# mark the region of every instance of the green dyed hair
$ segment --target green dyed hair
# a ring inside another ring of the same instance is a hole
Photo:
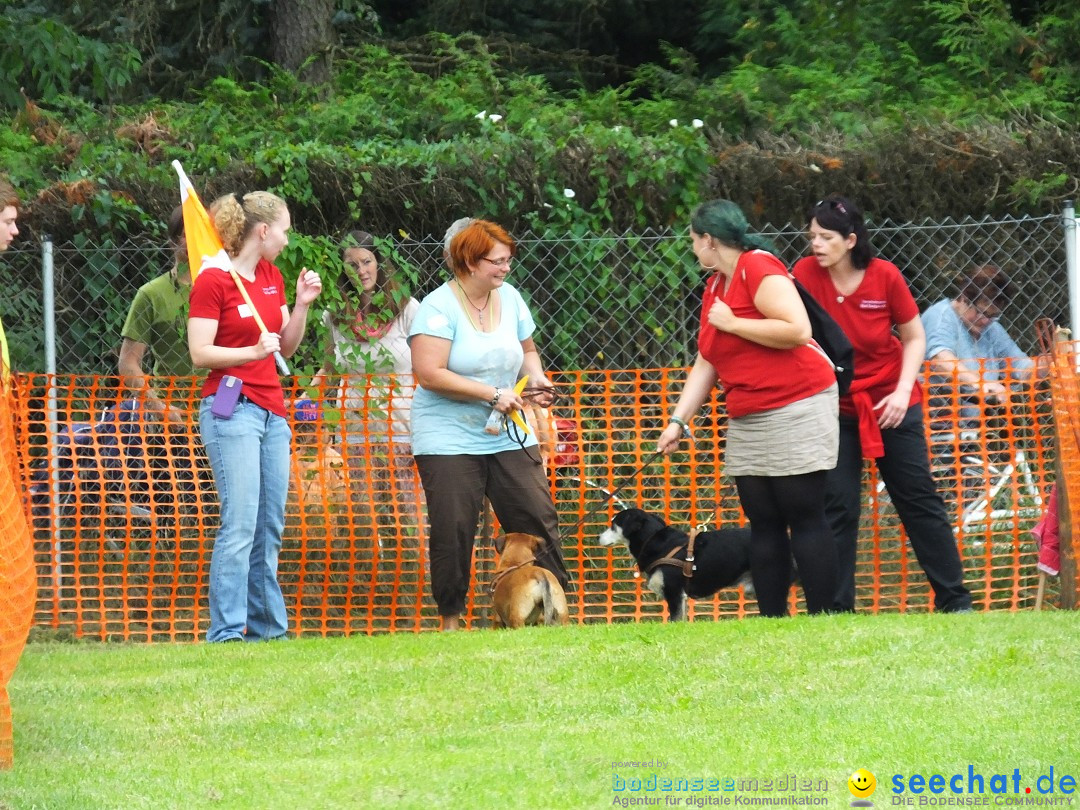
[[[696,208],[691,217],[691,226],[694,232],[700,235],[707,234],[725,244],[745,250],[760,249],[776,254],[776,249],[771,241],[757,234],[749,232],[749,224],[744,213],[735,203],[728,200],[720,199],[703,203]]]

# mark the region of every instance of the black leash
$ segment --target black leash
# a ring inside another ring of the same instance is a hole
[[[554,389],[546,388],[535,386],[528,386],[522,389],[521,394],[522,398],[529,400],[543,408],[549,408],[557,404],[567,404],[571,398],[567,393]]]
[[[658,458],[662,455],[662,451],[658,450],[652,454],[633,472],[624,478],[620,484],[612,491],[601,489],[604,494],[604,499],[587,511],[571,529],[569,534],[575,534],[587,520],[608,504],[624,488]],[[521,391],[521,396],[545,408],[568,401],[569,397],[565,394],[554,389],[535,387],[526,387]],[[524,448],[525,437],[521,432],[519,427],[508,419],[506,427],[509,435]],[[564,530],[560,535],[560,540],[566,540],[568,535]]]
[[[574,534],[582,527],[586,520],[607,506],[608,501],[614,499],[620,491],[641,474],[645,468],[652,464],[656,459],[662,455],[662,451],[658,450],[651,455],[633,472],[624,478],[620,484],[612,491],[603,490],[605,498],[586,512],[570,531],[569,534]],[[569,535],[565,531],[561,533],[561,539],[566,540]]]

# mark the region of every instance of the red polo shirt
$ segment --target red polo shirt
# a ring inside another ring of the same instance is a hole
[[[708,323],[708,313],[714,301],[719,299],[727,303],[737,318],[764,319],[752,301],[763,278],[768,275],[788,275],[785,265],[769,252],[754,250],[741,254],[730,283],[726,284],[723,274],[716,273],[707,283],[703,298],[699,351],[715,368],[726,393],[726,406],[729,416],[738,417],[782,407],[823,391],[835,382],[835,374],[830,364],[818,351],[807,346],[790,349],[774,349],[716,329]]]
[[[190,297],[189,317],[217,320],[218,328],[214,342],[217,346],[238,348],[252,346],[259,342],[260,330],[247,305],[229,273],[218,268],[206,268],[199,273],[193,285]],[[204,397],[215,392],[222,377],[228,373],[243,381],[242,393],[256,404],[282,417],[286,416],[283,393],[273,355],[229,368],[211,370],[201,391]],[[251,282],[240,278],[269,332],[280,332],[283,324],[282,307],[286,305],[283,277],[277,267],[261,259],[255,267],[255,280]]]
[[[902,368],[903,346],[893,330],[893,326],[909,322],[919,315],[918,307],[903,276],[895,265],[879,258],[872,259],[859,286],[851,295],[842,296],[833,284],[827,269],[821,266],[815,257],[809,256],[798,261],[793,268],[793,274],[840,325],[852,343],[855,351],[855,382],[873,377],[880,381],[865,389],[872,402],[877,403],[895,390]],[[854,416],[855,410],[850,393],[840,399],[841,412]],[[912,389],[909,407],[921,401],[921,390],[917,380]]]

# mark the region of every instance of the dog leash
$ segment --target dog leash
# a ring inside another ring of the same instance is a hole
[[[570,397],[567,393],[554,389],[544,388],[536,386],[526,386],[520,393],[523,399],[526,399],[543,408],[550,408],[559,404],[566,404],[570,401]]]
[[[575,534],[588,519],[602,508],[633,480],[638,476],[661,455],[663,451],[657,450],[652,454],[633,472],[624,478],[620,484],[612,491],[603,490],[605,497],[601,502],[587,511],[570,530],[570,534]],[[521,390],[522,397],[546,409],[567,401],[568,397],[565,393],[554,389],[528,386]],[[524,446],[524,436],[517,437],[512,432],[510,436]],[[565,531],[560,533],[560,540],[568,539]]]
[[[604,490],[604,498],[596,505],[587,511],[570,530],[569,535],[575,534],[583,525],[585,521],[595,514],[602,508],[606,508],[608,502],[612,499],[633,480],[637,477],[661,455],[663,451],[657,450],[651,455],[633,472],[624,478],[619,485],[611,492]],[[565,540],[568,536],[567,532],[561,532],[561,539]]]

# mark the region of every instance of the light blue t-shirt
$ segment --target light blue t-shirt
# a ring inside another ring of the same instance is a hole
[[[452,341],[447,368],[459,375],[504,389],[512,388],[517,381],[524,357],[521,341],[531,337],[536,325],[526,304],[517,290],[506,282],[491,294],[499,297],[501,308],[500,324],[494,332],[480,332],[473,326],[448,281],[424,298],[413,320],[408,340],[417,335],[428,335]],[[483,455],[518,449],[522,446],[504,430],[497,436],[486,433],[484,427],[491,412],[490,404],[474,401],[458,401],[429,391],[417,384],[412,405],[412,450],[414,455]],[[534,446],[538,441],[531,431],[525,438],[525,446]]]
[[[933,304],[921,316],[926,336],[926,360],[930,359],[942,350],[953,352],[967,370],[975,372],[979,370],[978,360],[983,359],[984,381],[999,381],[1002,377],[1007,360],[1011,358],[1014,377],[1022,376],[1019,372],[1032,366],[1033,362],[1018,346],[998,322],[992,322],[983,330],[978,339],[974,339],[961,318],[954,309],[951,300],[947,299]]]

